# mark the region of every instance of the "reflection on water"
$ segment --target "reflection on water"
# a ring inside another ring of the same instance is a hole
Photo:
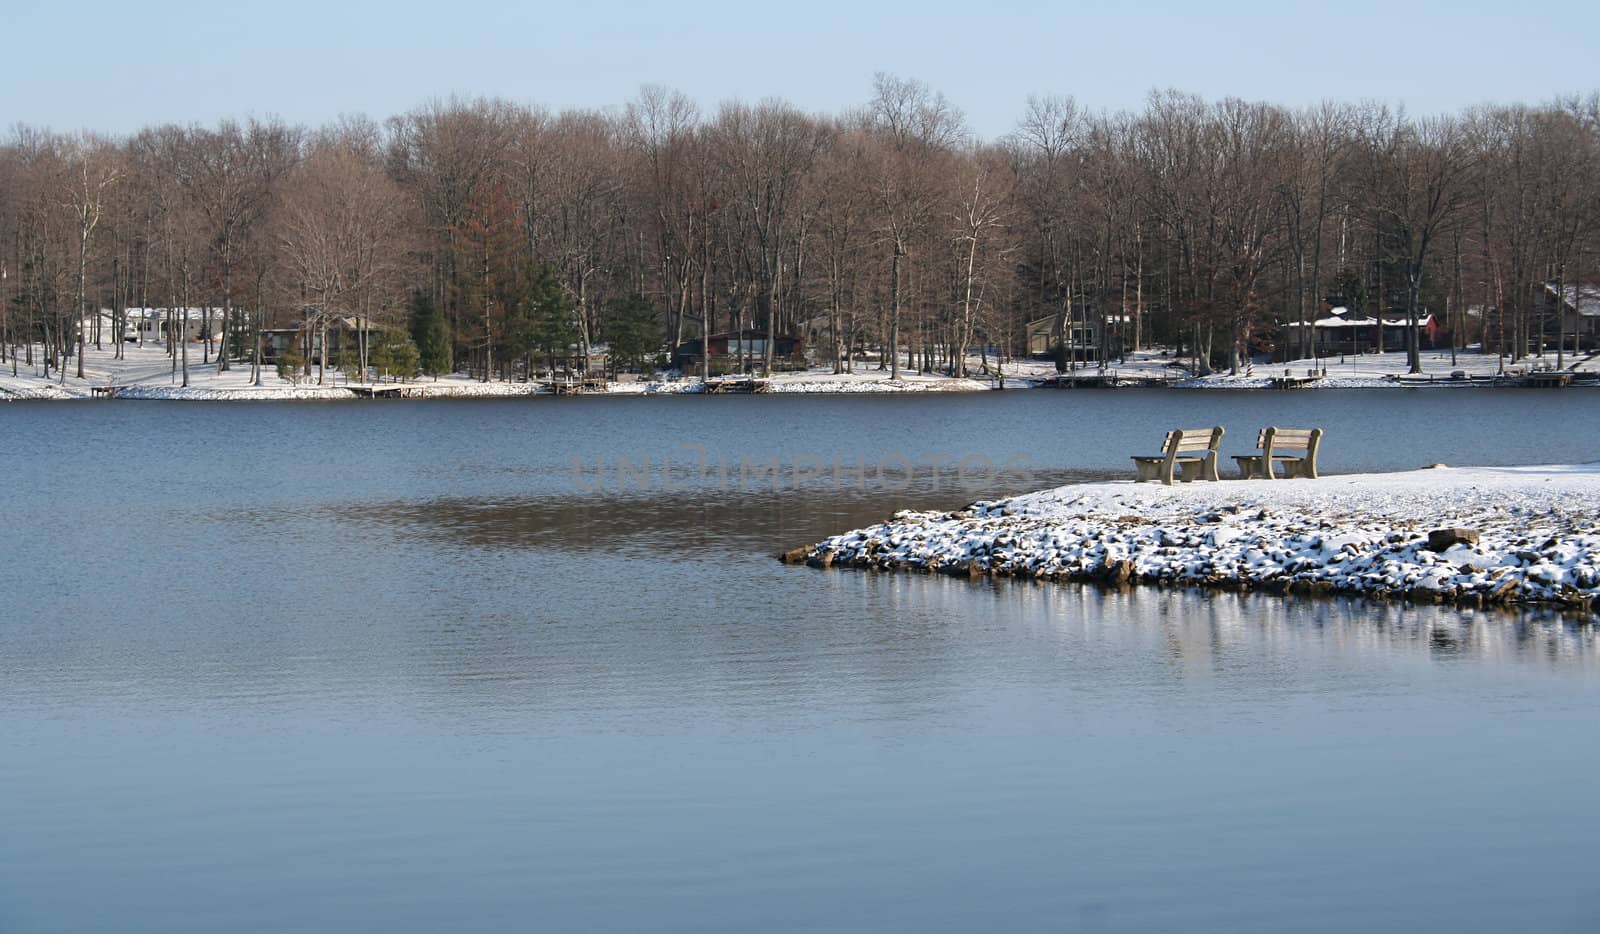
[[[819,448],[842,432],[851,448],[907,449],[943,436],[981,447],[985,429],[1036,433],[1050,483],[1122,467],[1124,440],[1075,443],[1068,428],[1112,434],[1190,418],[1130,400],[1124,426],[1070,394],[1008,399],[944,404],[766,400],[296,407],[90,406],[6,411],[36,449],[0,452],[0,516],[9,521],[0,589],[0,931],[439,931],[1058,930],[1092,922],[1105,930],[1588,930],[1600,903],[1588,869],[1600,816],[1563,788],[1600,769],[1592,733],[1600,676],[1596,630],[1552,615],[1149,589],[1133,590],[785,567],[771,554],[909,507],[944,509],[1005,491],[939,487],[921,470],[908,488],[582,491],[571,484],[570,459],[630,432],[653,450],[708,429],[721,449]],[[210,439],[239,428],[260,446],[173,445],[173,435]],[[1261,419],[1270,405],[1223,395],[1206,403]],[[1503,394],[1458,409],[1481,418]],[[111,461],[131,480],[105,483]]]
[[[686,550],[742,555],[752,550],[786,550],[843,530],[883,520],[890,511],[901,509],[956,509],[978,497],[1000,495],[1004,490],[966,487],[923,468],[912,473],[904,484],[859,486],[730,490],[709,484],[672,491],[572,492],[516,497],[435,497],[423,500],[333,503],[321,507],[319,516],[390,529],[456,545],[628,553],[645,552],[684,554]],[[1107,479],[1102,471],[1042,471],[1038,482],[1056,485]],[[282,516],[252,514],[252,521],[271,521]]]
[[[950,615],[961,616],[972,593],[993,592],[1009,613],[1043,614],[1056,619],[1113,621],[1118,627],[1157,617],[1182,634],[1177,646],[1221,646],[1230,639],[1253,638],[1300,647],[1308,638],[1347,651],[1424,652],[1439,658],[1521,659],[1588,667],[1595,659],[1596,633],[1586,618],[1544,608],[1482,609],[1418,606],[1343,598],[1277,597],[1255,594],[1138,588],[1126,592],[1092,586],[1013,581],[973,582],[912,574],[918,588],[951,595]],[[326,517],[359,525],[378,547],[392,547],[406,539],[485,549],[509,548],[627,558],[729,561],[730,553],[742,556],[740,562],[885,517],[884,492],[864,491],[819,503],[807,493],[792,492],[721,498],[696,493],[506,499],[441,498],[421,502],[357,503],[326,506]],[[903,498],[906,508],[952,508],[951,495],[924,487]],[[839,569],[829,574],[863,574]]]

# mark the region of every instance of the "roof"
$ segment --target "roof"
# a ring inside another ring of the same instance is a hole
[[[172,310],[173,317],[184,317],[190,320],[221,319],[224,310],[218,305],[208,308],[192,307]],[[128,320],[167,319],[169,311],[167,308],[143,307],[130,307],[123,310]],[[111,309],[102,309],[100,314],[109,315],[113,313]]]
[[[1590,285],[1568,284],[1560,289],[1561,302],[1567,308],[1573,308],[1580,317],[1600,317],[1600,286]],[[1556,282],[1547,282],[1545,286],[1548,294],[1557,295]]]
[[[1373,327],[1379,324],[1378,319],[1359,315],[1354,315],[1346,308],[1342,306],[1332,309],[1329,316],[1317,319],[1310,325],[1315,328],[1330,329]],[[1382,325],[1386,327],[1404,327],[1409,325],[1409,321],[1403,317],[1394,319],[1382,319]],[[1424,313],[1417,320],[1418,327],[1428,327],[1432,322],[1432,313]],[[1299,322],[1287,322],[1285,328],[1300,328]]]
[[[768,336],[765,330],[754,328],[742,328],[744,329],[719,332],[711,335],[711,340],[736,338],[745,339],[764,339]],[[776,341],[797,340],[794,335],[780,334],[775,337]]]
[[[1130,323],[1133,319],[1131,315],[1115,314],[1108,313],[1098,316],[1092,314],[1085,316],[1075,313],[1069,318],[1062,318],[1063,325],[1070,324],[1081,328],[1085,322],[1092,324],[1097,320],[1107,323]],[[1030,331],[1039,329],[1047,325],[1053,328],[1056,321],[1061,313],[1054,313],[1044,317],[1031,320],[1025,324]]]

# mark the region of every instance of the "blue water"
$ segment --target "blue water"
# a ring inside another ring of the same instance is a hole
[[[964,581],[783,567],[770,554],[908,506],[948,506],[1007,491],[1019,477],[954,476],[957,458],[1026,456],[1031,484],[1127,472],[1125,458],[1163,428],[1222,423],[1237,447],[1262,424],[1325,426],[1330,470],[1592,459],[1600,414],[1584,392],[1362,392],[1303,394],[1030,393],[924,398],[592,399],[281,405],[112,403],[0,406],[0,931],[1108,931],[1593,930],[1600,926],[1600,889],[1591,866],[1600,815],[1586,788],[1599,763],[1600,639],[1580,620],[1348,602]],[[683,467],[684,442],[704,445],[712,463],[780,459],[779,479],[745,482]],[[572,472],[580,464],[652,461],[653,481]],[[866,463],[865,478],[793,477],[810,460]],[[660,484],[663,454],[679,463],[671,490]]]

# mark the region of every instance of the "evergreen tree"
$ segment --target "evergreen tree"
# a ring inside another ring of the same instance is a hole
[[[293,385],[298,386],[306,360],[302,355],[293,350],[286,350],[277,356],[276,367],[278,378],[290,381]]]
[[[644,367],[660,349],[661,345],[654,309],[642,295],[634,293],[617,298],[608,306],[605,321],[605,335],[609,343],[611,358],[621,366]]]
[[[419,290],[413,293],[412,303],[411,332],[420,371],[434,377],[451,372],[453,368],[448,325],[443,309],[438,307],[428,295]]]
[[[527,353],[536,354],[548,360],[553,367],[555,358],[566,354],[569,348],[578,338],[571,298],[562,286],[555,270],[550,265],[543,265],[532,278],[515,320]]]
[[[362,383],[366,382],[367,375],[361,361],[359,350],[354,345],[347,345],[339,350],[335,357],[335,368],[344,373],[348,381]]]
[[[416,377],[419,371],[420,356],[417,347],[410,339],[401,334],[387,335],[373,350],[371,356],[372,366],[379,372],[380,380],[386,377],[409,379]]]

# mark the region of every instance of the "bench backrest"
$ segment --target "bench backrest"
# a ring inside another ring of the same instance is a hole
[[[1218,449],[1223,432],[1221,426],[1209,428],[1174,430],[1167,432],[1163,445],[1163,453],[1182,453],[1198,451],[1210,451],[1214,452]]]
[[[1268,427],[1260,430],[1256,447],[1261,450],[1274,449],[1304,449],[1309,450],[1315,447],[1323,433],[1321,428],[1307,429],[1292,429]]]

